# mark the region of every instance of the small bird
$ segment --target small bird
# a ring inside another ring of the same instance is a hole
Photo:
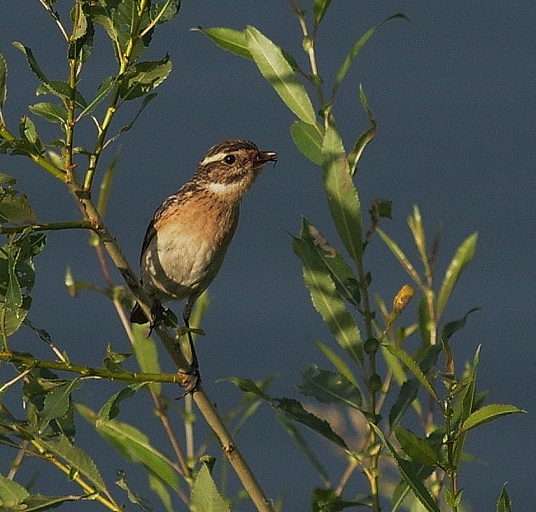
[[[219,272],[229,245],[237,227],[241,199],[250,188],[266,162],[277,162],[277,153],[270,151],[260,151],[256,145],[245,139],[230,139],[211,147],[198,166],[193,177],[174,194],[167,198],[157,210],[147,229],[142,247],[140,262],[142,286],[154,302],[153,311],[159,311],[162,303],[171,300],[187,300],[183,312],[183,320],[188,330],[191,312],[196,300],[211,283]],[[134,323],[145,323],[150,320],[152,325],[158,320],[156,312],[154,318],[148,319],[137,303],[131,313],[130,319]],[[198,374],[198,363],[190,330],[188,336],[192,356],[191,369]]]

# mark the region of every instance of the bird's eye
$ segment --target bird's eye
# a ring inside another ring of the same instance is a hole
[[[226,157],[225,155],[224,162],[229,165],[230,165],[234,163],[236,159],[234,155],[227,155]]]

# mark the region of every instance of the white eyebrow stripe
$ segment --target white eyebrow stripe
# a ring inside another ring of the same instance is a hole
[[[201,165],[205,165],[213,162],[222,160],[222,159],[230,153],[226,152],[221,151],[215,154],[216,155],[206,156],[201,163]]]

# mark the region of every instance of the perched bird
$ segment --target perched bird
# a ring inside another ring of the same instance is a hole
[[[200,295],[211,283],[218,273],[237,226],[241,199],[250,188],[264,165],[268,162],[277,160],[277,153],[270,151],[261,151],[252,142],[242,139],[230,139],[211,147],[199,165],[196,174],[174,194],[167,198],[155,213],[147,229],[143,243],[140,261],[142,286],[154,302],[153,311],[159,311],[160,303],[172,300],[187,300],[182,314],[185,325],[189,329],[189,320],[193,305]],[[135,323],[156,322],[157,318],[148,319],[137,303],[129,318]],[[191,333],[187,332],[192,355],[191,369],[197,372],[198,364]]]

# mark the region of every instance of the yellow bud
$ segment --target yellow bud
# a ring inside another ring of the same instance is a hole
[[[401,313],[406,307],[414,295],[415,291],[412,287],[408,285],[404,285],[396,295],[393,301],[393,313],[397,314],[397,315]]]

